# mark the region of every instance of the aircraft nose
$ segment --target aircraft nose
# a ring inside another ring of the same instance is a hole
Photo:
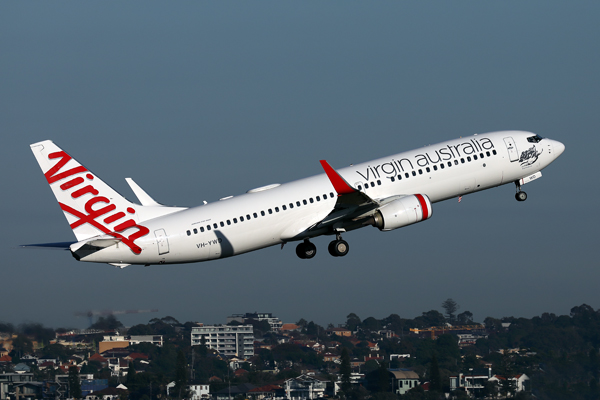
[[[565,145],[562,143],[558,141],[554,141],[553,146],[553,147],[555,154],[556,157],[560,156],[564,151],[565,149]]]

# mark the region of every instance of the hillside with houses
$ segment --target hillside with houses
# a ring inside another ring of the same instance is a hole
[[[570,315],[543,314],[532,319],[509,317],[497,319],[488,317],[478,324],[470,312],[456,313],[458,305],[450,299],[442,304],[443,312],[430,310],[415,318],[407,319],[394,314],[382,319],[370,317],[363,319],[352,313],[346,316],[345,324],[322,326],[303,318],[289,324],[268,313],[238,314],[223,318],[223,323],[181,322],[172,317],[155,318],[146,323],[125,328],[113,315],[99,317],[87,330],[53,329],[37,324],[12,325],[0,322],[0,399],[159,399],[170,398],[203,400],[282,399],[293,400],[322,398],[391,400],[418,399],[514,398],[519,399],[597,399],[600,394],[598,386],[600,333],[600,312],[584,304],[571,309]]]

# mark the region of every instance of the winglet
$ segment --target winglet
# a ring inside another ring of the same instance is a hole
[[[326,160],[320,160],[321,164],[338,195],[342,195],[349,194],[357,192],[357,190],[352,187],[328,164]]]

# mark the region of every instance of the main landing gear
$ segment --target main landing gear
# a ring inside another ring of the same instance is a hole
[[[515,180],[516,189],[517,191],[515,195],[516,200],[521,202],[526,200],[527,199],[527,195],[526,192],[521,191],[521,186],[518,180],[516,182]]]
[[[316,246],[307,239],[306,239],[296,247],[296,253],[299,258],[304,259],[309,259],[313,258],[316,254],[317,250],[316,251]]]
[[[349,249],[349,245],[346,241],[342,240],[341,236],[339,232],[336,232],[336,240],[331,241],[328,247],[328,250],[331,255],[335,257],[340,257],[344,256],[348,253]],[[316,254],[317,250],[315,245],[308,240],[310,239],[306,239],[296,246],[296,253],[299,258],[304,259],[309,259],[313,258]]]
[[[349,245],[346,241],[342,240],[340,233],[336,231],[336,240],[332,241],[328,246],[328,250],[331,255],[335,257],[340,257],[344,256],[348,253],[349,249]]]

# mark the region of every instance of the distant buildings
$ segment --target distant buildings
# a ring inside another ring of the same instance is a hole
[[[99,343],[99,353],[103,353],[103,352],[117,348],[125,348],[132,345],[143,343],[151,343],[162,348],[163,344],[163,335],[153,335],[123,336],[113,335],[111,336],[104,336],[103,341]]]
[[[223,325],[214,325],[210,326],[203,326],[193,327],[191,334],[191,346],[204,344],[209,348],[217,351],[224,356],[229,357],[249,358],[254,356],[254,334],[252,325],[239,325],[235,326]]]
[[[227,317],[227,324],[234,321],[238,322],[241,324],[247,323],[247,320],[267,321],[271,327],[271,330],[277,332],[280,330],[283,324],[279,318],[273,316],[272,313],[258,313],[233,314],[232,316]]]

